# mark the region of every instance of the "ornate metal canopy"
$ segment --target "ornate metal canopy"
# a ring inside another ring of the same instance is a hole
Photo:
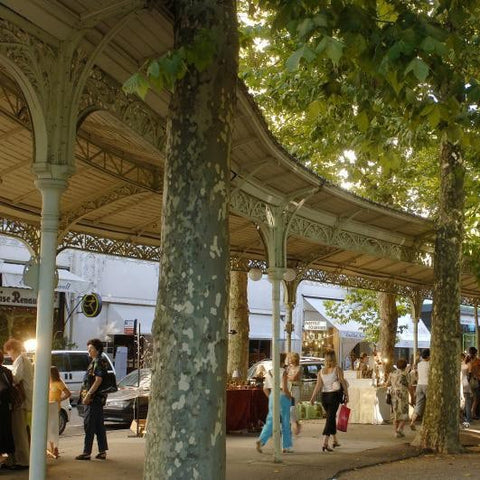
[[[5,0],[0,8],[0,202],[1,232],[20,237],[37,252],[42,199],[34,183],[39,170],[38,153],[44,146],[46,133],[35,118],[40,105],[52,115],[74,131],[71,159],[65,147],[65,158],[47,158],[47,163],[66,166],[69,173],[68,186],[62,197],[59,243],[59,249],[77,248],[147,259],[158,259],[161,230],[165,132],[169,93],[150,92],[145,101],[124,94],[120,85],[149,58],[161,56],[173,45],[171,20],[162,2],[131,0],[99,2],[95,0],[25,1]],[[431,221],[363,199],[328,182],[305,168],[287,153],[270,133],[257,107],[244,86],[239,82],[238,103],[231,159],[230,239],[232,257],[261,262],[268,258],[260,227],[280,221],[285,225],[287,264],[305,278],[399,292],[412,289],[428,292],[433,284],[433,256],[434,227]],[[473,300],[480,295],[475,277],[466,271],[462,276],[462,295]],[[77,107],[70,116],[55,108],[55,92]],[[31,98],[38,98],[38,106]]]

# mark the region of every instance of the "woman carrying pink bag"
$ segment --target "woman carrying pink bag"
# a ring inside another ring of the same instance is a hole
[[[333,435],[333,448],[341,446],[337,440],[336,433],[337,435],[336,415],[340,403],[348,404],[348,385],[344,377],[343,371],[337,364],[336,356],[334,350],[329,350],[325,355],[325,367],[317,374],[317,382],[311,397],[310,403],[313,405],[317,393],[321,390],[321,402],[327,416],[325,426],[323,431],[324,441],[322,451],[330,452],[334,450],[329,445],[329,438]]]

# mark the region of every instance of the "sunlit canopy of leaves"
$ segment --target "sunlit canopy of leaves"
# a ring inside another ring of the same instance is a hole
[[[357,289],[349,291],[343,301],[328,300],[324,302],[327,314],[341,323],[346,323],[353,321],[360,323],[360,329],[365,335],[365,341],[377,344],[379,339],[380,327],[380,315],[377,297],[377,293],[370,290]],[[407,300],[400,298],[397,302],[397,310],[400,317],[409,313],[409,304]],[[399,327],[398,334],[402,333],[402,327]]]
[[[338,183],[347,182],[353,190],[374,200],[419,213],[434,214],[438,188],[438,160],[440,144],[445,139],[460,146],[469,164],[467,182],[467,238],[474,242],[468,251],[476,251],[478,190],[476,184],[480,146],[478,100],[480,96],[480,52],[479,47],[480,1],[428,0],[411,1],[381,0],[253,0],[248,3],[250,24],[244,31],[241,74],[258,99],[274,131],[294,155],[321,174]],[[345,150],[353,150],[356,156],[354,161],[343,154]]]

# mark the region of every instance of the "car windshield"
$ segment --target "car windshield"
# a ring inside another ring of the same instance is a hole
[[[119,387],[135,387],[139,386],[144,389],[150,389],[151,379],[151,369],[140,369],[140,383],[139,378],[138,369],[131,372],[121,380],[117,383]]]

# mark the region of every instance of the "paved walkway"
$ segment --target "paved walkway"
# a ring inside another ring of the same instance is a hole
[[[400,479],[422,478],[422,480],[433,479],[480,478],[480,456],[469,454],[453,456],[418,456],[418,451],[409,445],[415,433],[408,431],[405,439],[394,438],[392,425],[349,425],[348,433],[339,433],[340,447],[333,452],[321,453],[321,441],[319,437],[323,428],[323,419],[304,422],[302,434],[294,439],[294,453],[283,455],[283,463],[273,464],[271,444],[267,444],[262,455],[255,451],[255,436],[250,434],[227,435],[227,480],[288,480],[322,480],[341,479],[354,480],[395,478]],[[84,478],[100,478],[104,480],[142,480],[145,439],[130,437],[131,432],[124,430],[113,430],[108,433],[110,452],[107,460],[75,461],[74,456],[80,452],[83,439],[82,435],[62,436],[60,440],[60,458],[56,460],[48,459],[47,480],[78,480]],[[462,432],[462,444],[473,446],[470,451],[480,451],[480,430],[474,425],[471,431]],[[0,479],[28,479],[28,473],[24,471],[15,472],[0,470]]]

